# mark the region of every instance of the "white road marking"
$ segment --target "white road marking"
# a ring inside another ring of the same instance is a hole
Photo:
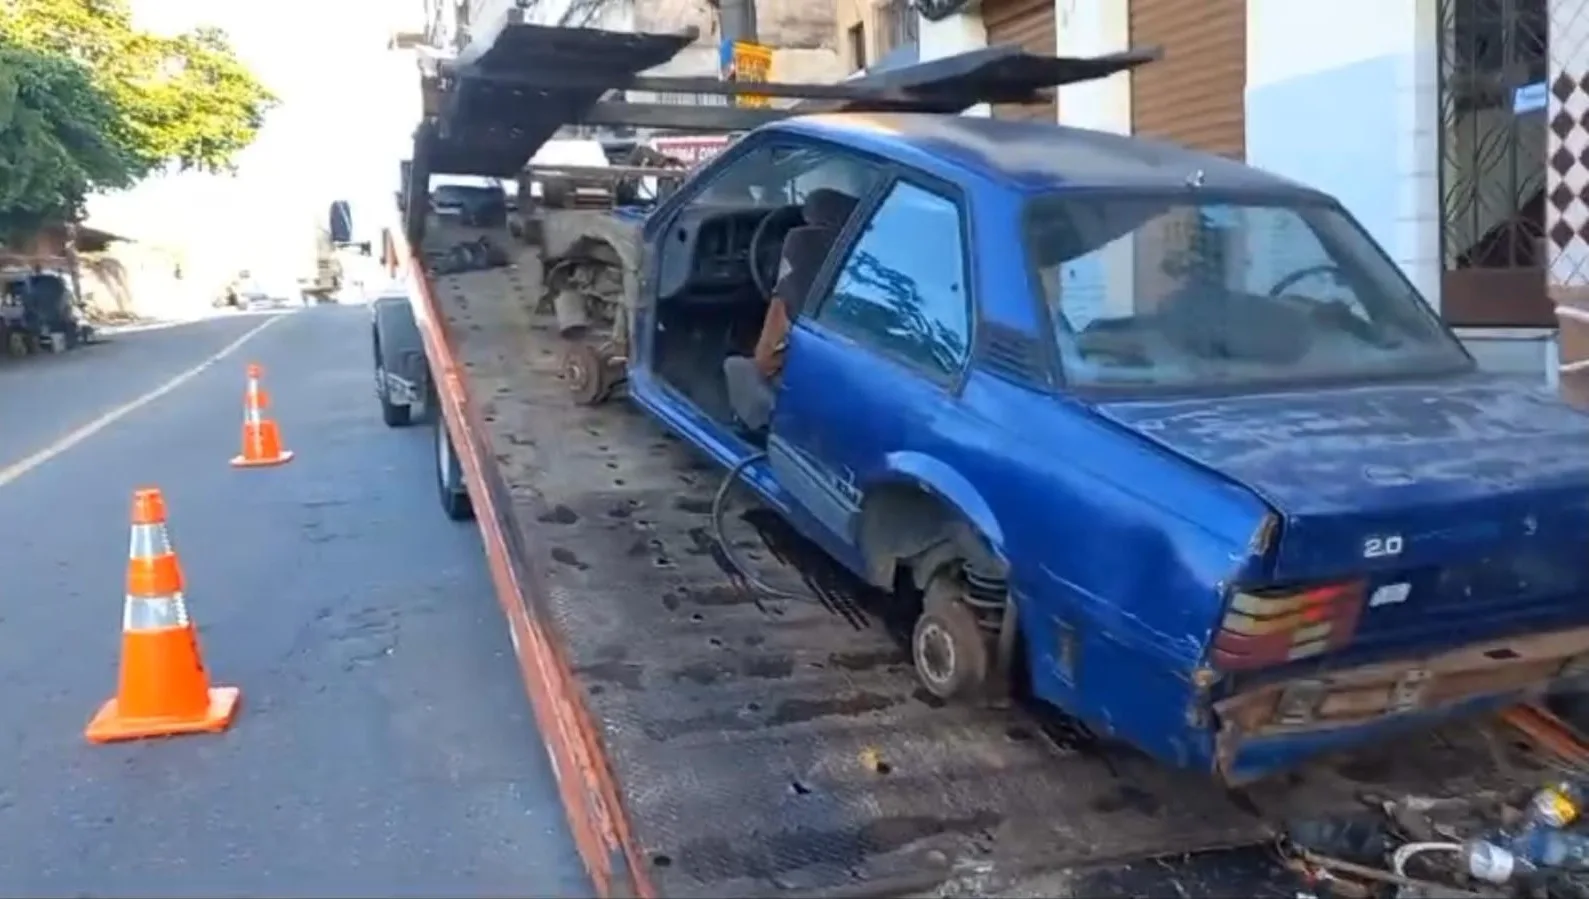
[[[158,387],[101,415],[18,462],[0,469],[0,489],[75,446],[122,418],[178,388],[199,375],[203,371],[230,356],[261,332],[287,316],[278,314],[265,320],[198,364],[177,375]]]
[[[188,313],[172,319],[120,324],[108,324],[94,327],[95,336],[112,337],[127,334],[164,330],[232,318],[278,315],[288,311],[294,311],[295,307],[268,308],[263,307],[256,309],[211,309]]]

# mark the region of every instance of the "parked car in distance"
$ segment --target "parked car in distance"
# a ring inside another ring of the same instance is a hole
[[[454,218],[464,225],[487,227],[496,226],[505,221],[510,204],[507,188],[498,179],[472,178],[465,176],[437,177],[430,190],[431,210],[435,215]]]

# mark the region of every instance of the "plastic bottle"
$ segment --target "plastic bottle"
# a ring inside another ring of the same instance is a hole
[[[1515,856],[1512,852],[1488,840],[1473,840],[1465,843],[1462,854],[1468,870],[1474,878],[1493,884],[1507,884],[1516,873],[1533,871],[1533,866]]]
[[[1582,785],[1572,781],[1561,781],[1546,786],[1533,795],[1527,813],[1529,821],[1555,828],[1565,827],[1580,817],[1587,795]]]
[[[1589,835],[1543,827],[1533,827],[1515,835],[1472,841],[1464,845],[1463,856],[1470,874],[1479,879],[1496,884],[1508,883],[1516,874],[1542,869],[1553,869],[1571,871],[1589,871]]]

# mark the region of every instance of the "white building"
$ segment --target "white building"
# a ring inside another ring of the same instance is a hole
[[[851,71],[886,57],[935,58],[990,44],[1015,43],[1042,54],[1092,55],[1157,44],[1166,51],[1163,60],[1100,82],[1063,88],[1052,108],[991,109],[995,116],[1054,117],[1065,124],[1159,137],[1234,157],[1333,193],[1355,214],[1488,367],[1556,380],[1589,402],[1589,62],[1589,0],[1196,0],[914,0],[921,17],[914,30],[880,26],[901,0],[837,0],[838,43]],[[918,45],[899,47],[901,33]]]

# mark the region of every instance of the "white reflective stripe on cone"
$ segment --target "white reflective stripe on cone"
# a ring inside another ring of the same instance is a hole
[[[172,553],[172,547],[167,528],[164,524],[139,524],[132,526],[130,534],[129,558],[139,559],[157,557]]]
[[[190,623],[183,595],[179,592],[168,597],[157,598],[126,596],[123,627],[124,631],[136,631],[184,627]]]

